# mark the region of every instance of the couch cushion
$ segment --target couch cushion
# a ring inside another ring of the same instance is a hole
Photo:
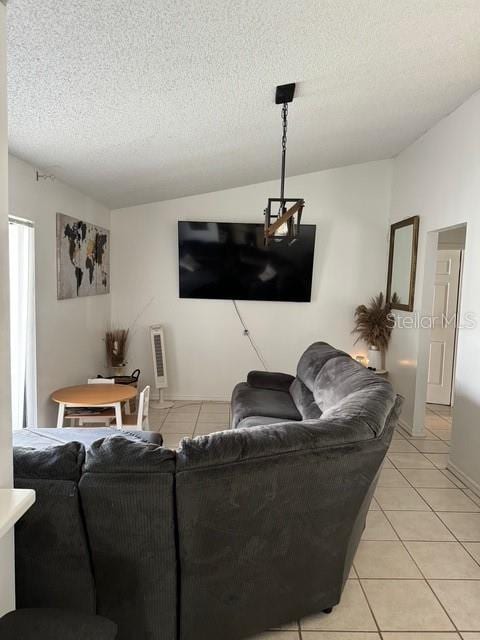
[[[294,377],[288,374],[275,372],[263,371],[249,371],[247,378],[247,384],[253,387],[289,392],[290,386],[294,380]]]
[[[97,440],[113,435],[119,435],[131,440],[138,440],[150,442],[161,445],[163,441],[161,434],[153,431],[132,430],[122,429],[121,431],[111,427],[83,428],[77,428],[67,427],[65,428],[54,428],[22,429],[14,432],[13,439],[14,446],[25,446],[35,448],[44,448],[53,444],[72,442],[79,442],[87,447]]]
[[[294,404],[291,395],[287,392],[264,389],[252,388],[246,383],[240,383],[235,388],[232,395],[233,427],[237,426],[242,419],[253,415],[258,416],[277,417],[283,420],[301,420],[301,416]]]
[[[33,429],[24,428],[13,431],[13,446],[38,449],[44,448],[53,444],[63,444],[58,439],[47,437],[41,432],[46,431],[56,432],[56,429]]]
[[[349,356],[341,351],[324,342],[316,342],[311,345],[303,354],[300,359],[297,366],[297,376],[310,391],[313,392],[315,380],[318,374],[325,364],[331,359],[340,356]]]
[[[315,380],[314,389],[314,398],[322,412],[322,419],[343,424],[352,423],[362,423],[369,426],[377,436],[382,432],[387,418],[395,402],[396,397],[393,388],[389,382],[364,367],[348,356],[333,358],[326,362]]]
[[[244,428],[249,428],[258,426],[263,425],[267,425],[274,424],[284,421],[276,417],[268,416],[249,416],[240,421],[236,427],[237,429]]]
[[[314,398],[313,394],[303,383],[300,378],[296,378],[291,385],[290,389],[290,393],[295,404],[303,419],[307,420],[310,419],[315,419],[320,417],[322,413]]]
[[[175,452],[154,443],[147,443],[124,437],[122,433],[117,433],[106,438],[97,440],[87,449],[85,467],[85,473],[130,473],[173,472],[175,468]]]
[[[54,480],[70,480],[78,483],[85,458],[85,449],[79,442],[71,442],[64,444],[57,444],[52,441],[41,442],[42,449],[14,446],[13,452],[14,472],[15,478],[30,478]]]
[[[174,491],[175,453],[160,446],[113,436],[96,442],[87,450],[85,468],[79,486],[93,563],[97,595],[97,612],[118,623],[118,640],[146,639],[155,640],[176,638],[177,620],[177,575]]]
[[[53,445],[40,450],[14,447],[15,487],[35,489],[37,500],[15,526],[16,583],[17,606],[22,607],[57,607],[95,613],[95,589],[85,529],[79,501],[78,483],[85,454],[82,444],[73,442],[62,445]]]

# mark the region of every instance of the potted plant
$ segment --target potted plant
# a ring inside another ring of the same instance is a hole
[[[119,369],[124,367],[126,363],[126,355],[129,330],[127,329],[114,329],[106,332],[105,339],[107,362],[109,366],[115,369]]]
[[[369,305],[360,305],[356,308],[354,316],[354,328],[352,332],[358,334],[355,344],[360,340],[364,341],[368,348],[368,366],[375,370],[382,368],[382,361],[388,346],[394,324],[393,317],[391,313],[391,304],[396,302],[396,295],[392,296],[392,303],[387,303],[381,291],[378,295],[370,299]]]

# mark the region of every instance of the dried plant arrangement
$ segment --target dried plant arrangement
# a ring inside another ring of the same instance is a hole
[[[105,337],[106,352],[108,365],[112,367],[120,367],[126,364],[126,355],[129,330],[127,329],[114,329],[106,332]]]
[[[352,333],[358,334],[355,344],[360,340],[364,341],[368,347],[373,347],[383,352],[387,350],[391,336],[393,325],[393,318],[391,314],[391,303],[387,303],[382,292],[371,299],[368,305],[360,305],[356,308],[354,316],[354,328]],[[394,294],[391,301],[394,305],[396,301],[396,294]]]

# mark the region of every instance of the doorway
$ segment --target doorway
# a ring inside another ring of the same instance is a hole
[[[426,427],[438,430],[450,430],[452,423],[452,410],[455,394],[455,366],[458,335],[457,319],[460,306],[463,262],[466,234],[466,226],[464,225],[439,232],[435,258],[432,310],[432,323],[429,347],[427,388],[426,401]]]

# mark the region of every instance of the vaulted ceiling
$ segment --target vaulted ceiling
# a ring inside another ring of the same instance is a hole
[[[113,208],[227,188],[276,178],[279,174],[280,134],[280,108],[274,104],[275,85],[299,81],[297,96],[290,110],[287,174],[291,175],[394,156],[480,87],[480,0],[79,0],[10,0],[8,4],[9,108],[10,152],[50,172]]]

